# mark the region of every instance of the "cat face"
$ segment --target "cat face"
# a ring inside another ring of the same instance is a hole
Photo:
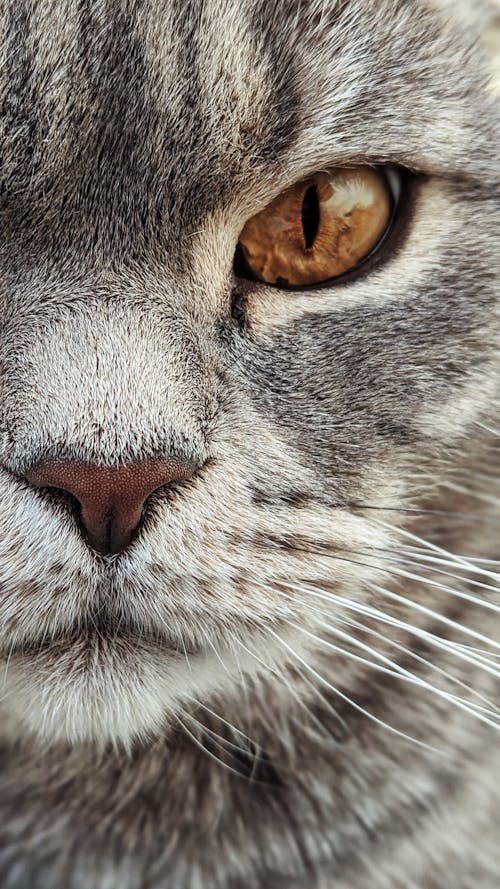
[[[46,738],[124,742],[153,736],[195,702],[220,694],[237,701],[244,681],[257,687],[272,683],[286,697],[299,671],[318,670],[323,625],[347,601],[380,607],[381,552],[398,540],[399,509],[415,507],[442,470],[465,456],[498,391],[499,167],[495,117],[463,38],[425,3],[366,0],[329,4],[151,2],[96,11],[69,0],[56,4],[18,2],[2,13],[2,176],[0,262],[1,373],[0,434],[0,652],[6,663],[5,698],[0,705],[10,725]],[[393,230],[378,250],[351,275],[304,288],[269,285],[235,275],[234,254],[243,227],[290,186],[323,171],[355,166],[394,170],[401,181]],[[158,488],[146,500],[141,527],[130,545],[116,555],[99,555],[82,534],[78,505],[53,490],[27,483],[26,474],[41,461],[76,461],[112,467],[161,458],[191,466],[190,477]],[[328,668],[349,688],[359,682],[359,670],[331,653]]]

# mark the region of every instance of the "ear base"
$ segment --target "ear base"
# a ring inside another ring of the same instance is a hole
[[[497,7],[497,13],[488,26],[484,35],[484,43],[492,64],[492,90],[496,95],[500,96],[500,4],[494,3]]]
[[[491,91],[500,96],[500,0],[429,0],[435,7],[441,9],[451,23],[461,23],[468,31],[473,38],[477,37],[483,45],[490,63],[491,75]]]
[[[476,30],[478,34],[484,33],[490,29],[500,17],[500,0],[431,0],[432,5],[443,10],[447,13],[450,20],[461,20]]]

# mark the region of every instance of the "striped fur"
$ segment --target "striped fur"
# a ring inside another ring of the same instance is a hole
[[[487,1],[466,25],[437,0],[244,0],[1,0],[0,51],[0,660],[0,884],[3,889],[454,889],[496,889],[500,880],[498,722],[499,577],[491,560],[498,559],[500,188],[500,118],[474,31],[491,17]],[[245,283],[233,278],[233,255],[243,223],[289,185],[320,169],[356,163],[399,165],[412,173],[398,234],[358,278],[300,293]],[[43,457],[93,460],[109,465],[165,453],[197,466],[193,479],[151,497],[140,538],[121,556],[102,560],[86,546],[65,503],[21,480],[29,465]]]

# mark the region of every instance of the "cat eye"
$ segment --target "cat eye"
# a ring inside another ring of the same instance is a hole
[[[235,272],[239,277],[255,279],[264,283],[285,287],[303,286],[318,284],[343,275],[359,266],[382,242],[391,227],[399,184],[397,170],[380,167],[360,166],[339,168],[326,172],[320,172],[292,186],[278,196],[263,210],[247,221],[240,236],[235,263]]]

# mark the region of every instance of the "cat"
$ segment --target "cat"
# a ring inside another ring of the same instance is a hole
[[[437,0],[143,0],[3,0],[1,8],[0,493],[0,883],[2,889],[492,889],[500,885],[499,584],[500,119],[478,35],[495,14],[489,4],[463,4],[470,21]]]

